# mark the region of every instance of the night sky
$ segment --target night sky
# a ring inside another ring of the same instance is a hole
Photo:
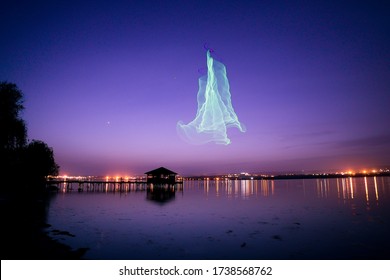
[[[22,116],[27,123],[29,139],[40,139],[52,147],[62,175],[136,175],[163,166],[185,175],[237,172],[261,172],[337,170],[390,167],[390,3],[374,1],[87,1],[1,1],[0,14],[0,80],[16,83],[25,95],[25,110]],[[247,130],[244,134],[234,127],[227,131],[232,143],[228,146],[211,143],[196,146],[186,143],[176,133],[176,122],[188,123],[195,118],[197,105],[198,78],[206,73],[206,47],[213,50],[213,57],[226,65],[234,111]]]

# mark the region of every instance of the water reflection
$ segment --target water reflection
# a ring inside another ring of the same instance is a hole
[[[379,192],[378,183],[378,177],[372,177],[354,178],[350,177],[348,178],[326,179],[316,179],[316,185],[317,197],[322,198],[333,198],[334,195],[336,195],[338,199],[343,201],[352,200],[364,199],[368,205],[371,203],[378,203],[380,199],[380,195],[385,195],[385,193],[389,191],[383,186],[387,183],[384,182],[389,178],[380,177],[382,189]]]
[[[379,190],[377,177],[368,177],[356,178],[348,177],[350,178],[302,179],[293,181],[299,182],[304,196],[311,195],[310,187],[315,180],[315,191],[316,197],[323,199],[332,199],[336,198],[342,201],[358,199],[364,198],[367,202],[378,202],[381,194]],[[241,199],[245,200],[256,197],[267,197],[275,195],[275,187],[280,192],[284,184],[288,188],[289,182],[293,180],[204,180],[202,181],[185,181],[185,188],[190,188],[195,184],[199,185],[207,196],[214,195],[220,197],[224,196],[228,198]],[[387,183],[380,178],[382,186]],[[382,188],[382,193],[389,190]]]
[[[302,187],[303,195],[310,195],[311,191],[307,189],[315,179],[316,192],[316,196],[323,199],[336,197],[342,201],[358,199],[364,198],[368,204],[373,203],[378,203],[382,194],[387,191],[383,186],[388,182],[388,177],[363,177],[359,178],[347,177],[349,178],[303,179],[294,181],[299,182]],[[207,196],[212,195],[218,197],[226,197],[232,199],[249,199],[255,197],[267,197],[275,195],[275,189],[284,185],[288,180],[233,180],[221,179],[213,180],[207,179],[205,180],[192,180],[184,182],[184,187],[180,184],[179,190],[188,189],[202,189]],[[161,186],[157,189],[144,183],[120,182],[89,182],[85,183],[69,182],[63,182],[58,190],[65,193],[74,191],[99,192],[119,192],[124,193],[142,191],[147,191],[147,198],[150,200],[169,200],[174,199],[174,195],[179,185],[169,187],[165,186]]]
[[[182,191],[183,189],[175,185],[166,184],[162,185],[154,185],[152,184],[148,186],[146,191],[147,195],[146,194],[146,199],[150,201],[155,202],[162,204],[164,204],[171,201],[175,199],[175,195],[178,188]]]
[[[277,180],[202,180],[184,181],[182,185],[170,186],[152,186],[144,188],[131,185],[122,192],[107,192],[98,188],[93,191],[59,193],[53,200],[50,207],[48,223],[55,229],[69,232],[75,237],[67,236],[60,240],[75,248],[84,247],[91,248],[86,254],[86,258],[95,259],[340,259],[351,259],[390,258],[390,177],[363,177],[359,178]]]
[[[203,190],[206,195],[214,195],[217,197],[221,197],[245,199],[249,199],[252,197],[265,197],[274,195],[275,183],[273,180],[204,180],[202,181],[196,181],[203,189]],[[191,188],[195,181],[189,181],[185,182],[186,188]]]

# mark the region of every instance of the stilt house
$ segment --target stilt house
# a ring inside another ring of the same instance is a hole
[[[147,183],[160,184],[175,184],[176,182],[176,175],[178,174],[166,168],[162,167],[161,167],[154,170],[149,171],[145,173],[147,176]]]

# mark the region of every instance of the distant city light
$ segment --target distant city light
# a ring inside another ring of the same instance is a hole
[[[295,177],[304,178],[329,177],[337,177],[344,176],[342,177],[367,176],[373,176],[390,175],[390,168],[366,168],[358,170],[348,169],[345,171],[323,172],[309,172],[303,173],[299,172],[297,173],[291,172],[281,173],[277,173],[255,172],[256,173],[247,172],[220,174],[201,176],[189,176],[189,177],[178,175],[178,181],[189,180],[225,181],[232,180],[252,180],[273,179]],[[45,178],[50,181],[56,180],[61,181],[104,181],[109,182],[113,181],[118,182],[141,182],[145,180],[145,175],[121,175],[117,174],[113,176],[108,175],[104,176],[77,176],[65,174],[64,175],[54,176],[50,175]]]

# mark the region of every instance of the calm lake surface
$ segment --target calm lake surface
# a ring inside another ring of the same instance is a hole
[[[175,190],[154,190],[132,186],[128,192],[60,192],[53,197],[48,212],[48,223],[52,225],[48,230],[50,236],[74,248],[90,248],[83,257],[87,259],[390,259],[390,177],[364,177],[356,178],[288,180],[208,181],[186,181]]]

